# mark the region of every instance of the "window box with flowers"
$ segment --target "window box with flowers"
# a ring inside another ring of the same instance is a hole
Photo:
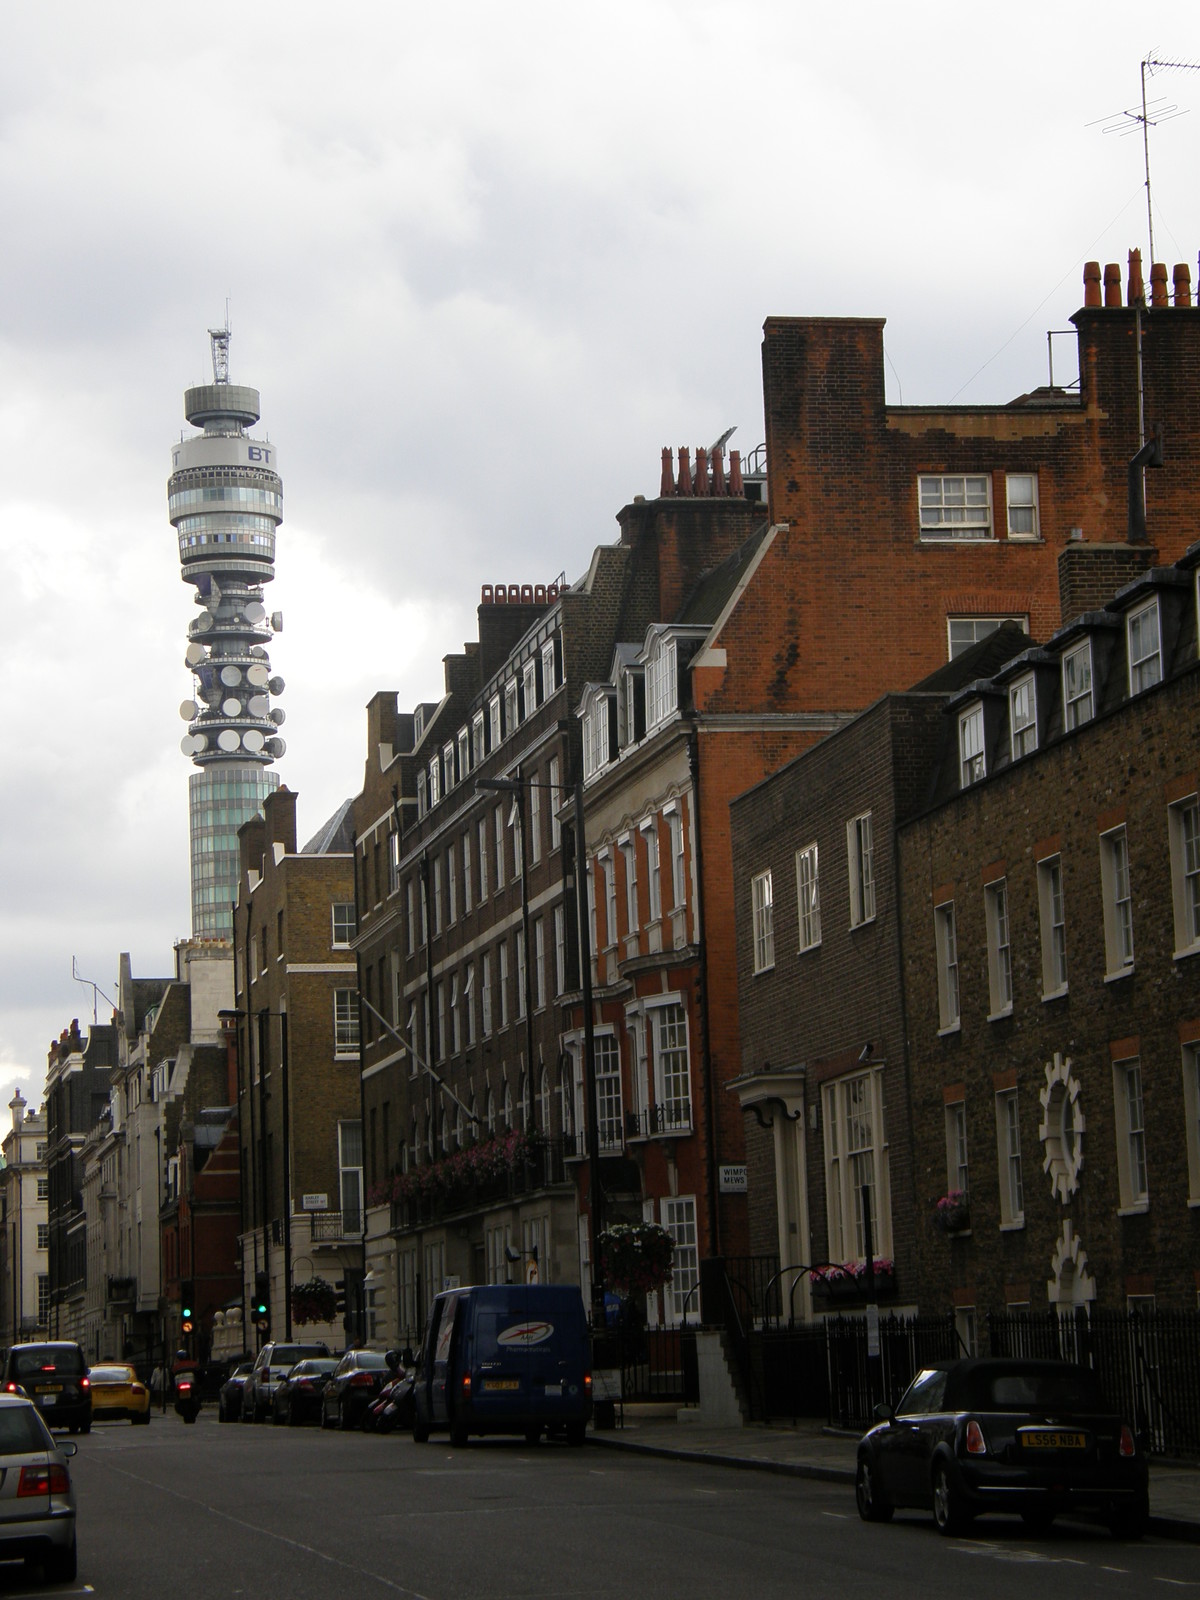
[[[810,1277],[816,1299],[831,1303],[863,1300],[870,1291],[870,1279],[866,1260],[839,1264],[834,1263],[812,1268]],[[874,1290],[877,1299],[892,1297],[896,1291],[894,1264],[893,1259],[876,1257],[874,1261]]]
[[[933,1216],[934,1225],[941,1232],[952,1235],[968,1231],[970,1227],[970,1212],[969,1197],[966,1191],[955,1189],[942,1196],[936,1203]]]

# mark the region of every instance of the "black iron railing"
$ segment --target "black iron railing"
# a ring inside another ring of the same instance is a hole
[[[627,1111],[625,1115],[625,1136],[630,1139],[654,1137],[664,1135],[684,1135],[692,1132],[692,1118],[690,1101],[683,1100],[666,1102],[638,1111]]]
[[[505,1171],[470,1181],[439,1183],[431,1191],[392,1201],[392,1228],[413,1227],[478,1210],[564,1183],[568,1178],[564,1160],[574,1153],[568,1141],[542,1140]]]

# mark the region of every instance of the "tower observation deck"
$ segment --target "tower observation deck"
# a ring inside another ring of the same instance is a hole
[[[182,579],[194,587],[197,612],[189,626],[185,663],[193,678],[193,697],[183,701],[179,712],[189,726],[180,747],[198,769],[189,780],[192,929],[193,938],[232,938],[231,906],[238,884],[238,827],[261,810],[266,796],[280,785],[270,763],[284,754],[284,710],[271,702],[284,691],[283,679],[272,675],[266,643],[282,628],[282,614],[268,615],[263,600],[264,586],[273,579],[276,533],[283,518],[282,484],[275,445],[252,438],[247,430],[260,420],[259,391],[229,382],[229,329],[210,330],[214,382],[185,390],[184,408],[187,421],[203,432],[174,444],[167,490],[169,518],[177,534]]]

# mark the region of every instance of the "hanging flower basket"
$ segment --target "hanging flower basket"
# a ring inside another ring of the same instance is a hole
[[[669,1233],[659,1225],[651,1223],[615,1224],[602,1232],[599,1242],[603,1282],[622,1293],[646,1293],[663,1286],[671,1280],[674,1242]]]
[[[934,1210],[934,1225],[944,1233],[950,1234],[963,1231],[970,1226],[969,1196],[963,1190],[952,1190],[938,1200]]]
[[[294,1285],[291,1292],[291,1309],[293,1322],[302,1325],[312,1323],[331,1323],[336,1315],[336,1293],[333,1285],[319,1277],[314,1277],[303,1284]]]

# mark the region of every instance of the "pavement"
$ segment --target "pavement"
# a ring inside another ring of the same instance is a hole
[[[590,1441],[605,1448],[638,1452],[667,1458],[853,1485],[858,1434],[830,1428],[818,1420],[803,1419],[793,1424],[748,1424],[741,1427],[706,1425],[694,1411],[674,1406],[626,1404],[623,1424],[615,1429],[589,1432]],[[1153,1459],[1150,1466],[1151,1532],[1160,1536],[1200,1543],[1200,1465]]]

